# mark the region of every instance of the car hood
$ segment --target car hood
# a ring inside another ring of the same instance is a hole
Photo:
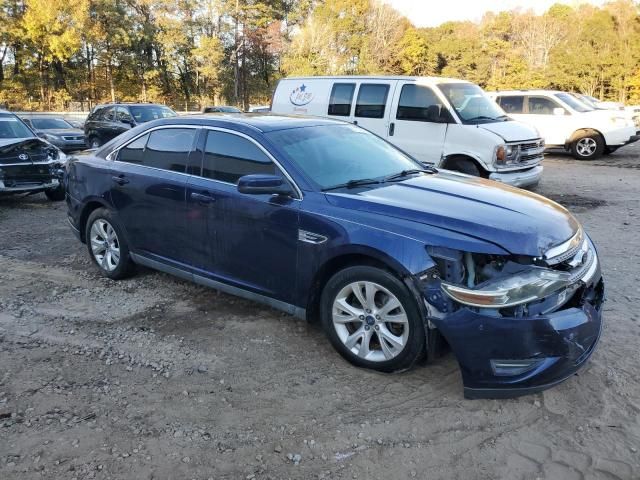
[[[379,186],[328,193],[326,195],[328,201],[337,207],[404,219],[419,223],[452,231],[492,243],[515,255],[522,255],[535,257],[542,256],[549,248],[563,243],[575,234],[580,227],[576,219],[562,206],[542,196],[488,180],[445,172],[414,177],[401,182],[388,183]]]
[[[69,136],[67,135],[77,136],[81,135],[84,136],[84,131],[80,129],[70,128],[66,129],[53,129],[39,130],[39,132],[48,134],[57,135],[62,135]]]
[[[489,131],[497,135],[507,142],[515,142],[539,138],[540,136],[537,130],[532,126],[518,121],[510,120],[509,121],[505,121],[490,123],[484,123],[478,124],[478,127]]]
[[[48,161],[49,157],[52,156],[52,151],[59,152],[53,145],[39,138],[36,137],[32,138],[0,139],[0,164],[28,163]]]
[[[30,138],[18,138],[0,139],[0,149],[5,150],[4,146],[5,147],[10,147],[15,145],[17,149],[21,147],[19,145],[31,142],[35,140],[39,142],[43,142],[39,138],[35,137]]]

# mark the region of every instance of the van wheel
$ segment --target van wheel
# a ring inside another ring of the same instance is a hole
[[[90,256],[103,275],[114,280],[125,278],[133,272],[134,265],[129,253],[129,248],[120,225],[114,214],[105,208],[98,208],[92,212],[86,224],[85,237]]]
[[[424,327],[419,308],[412,294],[400,280],[385,270],[368,266],[348,267],[335,274],[324,287],[321,298],[320,311],[322,324],[326,334],[334,347],[343,357],[356,366],[387,372],[394,372],[408,369],[423,356],[425,349],[425,336]]]
[[[604,153],[606,145],[604,139],[600,134],[594,132],[590,132],[582,135],[571,144],[571,152],[575,159],[580,160],[590,160],[598,158]]]
[[[467,174],[473,176],[482,176],[480,168],[474,163],[471,159],[463,157],[453,157],[446,162],[446,168],[452,170]]]

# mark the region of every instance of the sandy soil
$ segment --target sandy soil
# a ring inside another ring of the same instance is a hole
[[[640,148],[634,145],[595,162],[577,162],[560,155],[549,156],[540,192],[566,205],[579,217],[599,247],[608,288],[603,339],[588,366],[564,383],[544,393],[506,401],[464,400],[456,361],[452,355],[404,374],[384,375],[351,367],[332,350],[320,329],[261,306],[146,270],[129,280],[115,283],[101,278],[65,223],[64,204],[49,204],[43,195],[0,200],[0,479],[301,479],[334,478],[398,479],[640,479],[640,353],[640,274],[638,267],[640,212]]]

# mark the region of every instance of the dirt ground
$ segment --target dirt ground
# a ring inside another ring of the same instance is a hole
[[[389,375],[360,370],[346,363],[332,349],[319,329],[270,309],[145,269],[128,281],[114,282],[101,278],[90,263],[85,247],[76,241],[66,223],[64,203],[50,204],[43,195],[0,200],[0,479],[330,479],[549,479],[640,479],[640,313],[640,274],[638,263],[640,244],[640,146],[631,146],[594,162],[577,162],[564,155],[549,155],[539,192],[565,204],[581,220],[599,248],[608,290],[603,338],[588,366],[564,383],[541,394],[510,400],[463,400],[459,370],[453,355],[403,374]]]

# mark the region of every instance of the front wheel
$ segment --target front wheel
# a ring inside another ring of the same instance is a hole
[[[390,273],[382,269],[366,266],[348,267],[335,274],[324,287],[321,299],[321,317],[324,330],[335,349],[346,359],[357,366],[385,372],[403,371],[409,368],[425,354],[425,332],[420,310],[412,294],[400,280]]]
[[[92,212],[87,222],[85,236],[87,245],[91,258],[98,267],[103,275],[114,280],[125,278],[131,274],[134,266],[129,253],[129,248],[117,219],[114,214],[105,208],[99,208]]]
[[[103,144],[97,136],[92,136],[89,138],[88,147],[91,149],[96,149],[98,148]]]
[[[603,154],[606,145],[602,136],[596,133],[587,133],[574,141],[571,145],[571,150],[575,159],[582,160],[590,160],[598,158]]]
[[[445,168],[463,173],[468,175],[475,176],[481,176],[481,171],[477,164],[473,161],[468,158],[460,157],[454,157],[449,160]]]

